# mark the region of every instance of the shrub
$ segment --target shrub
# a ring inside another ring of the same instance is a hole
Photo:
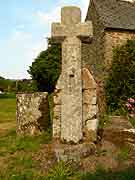
[[[128,40],[127,43],[121,46],[114,49],[113,56],[112,68],[110,73],[107,79],[105,88],[106,90],[106,97],[108,109],[111,112],[121,108],[122,104],[124,104],[127,99],[131,97],[134,97],[135,93],[135,40]]]
[[[62,161],[60,161],[54,168],[50,170],[48,175],[46,179],[47,180],[67,180],[72,176],[74,171],[71,166],[70,164],[66,163],[65,163]]]

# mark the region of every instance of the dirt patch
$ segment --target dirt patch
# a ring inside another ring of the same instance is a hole
[[[42,145],[40,150],[35,154],[33,154],[33,159],[39,163],[39,168],[41,172],[41,173],[46,175],[51,168],[55,166],[54,165],[58,162],[57,161],[53,148],[54,147],[50,144],[45,144],[47,145]]]

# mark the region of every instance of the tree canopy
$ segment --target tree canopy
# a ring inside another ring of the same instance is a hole
[[[55,44],[50,41],[48,43],[48,49],[44,51],[41,52],[38,57],[37,57],[29,68],[28,73],[31,75],[32,79],[36,81],[37,85],[38,91],[43,91],[52,92],[54,89],[56,83],[61,71],[61,45],[59,44]]]

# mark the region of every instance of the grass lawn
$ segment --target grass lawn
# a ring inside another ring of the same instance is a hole
[[[9,95],[0,95],[0,135],[9,130],[15,128],[16,124],[16,99],[14,94],[14,96],[12,95],[13,96]]]
[[[131,168],[124,171],[118,172],[107,172],[103,170],[98,170],[93,174],[89,172],[87,173],[81,172],[77,167],[73,167],[62,162],[58,163],[55,162],[52,166],[50,165],[55,159],[49,147],[51,147],[51,132],[49,131],[35,137],[20,137],[16,135],[15,127],[16,123],[16,99],[12,97],[0,97],[0,180],[135,180],[135,169]],[[48,174],[45,170],[49,168],[47,167],[51,167]]]
[[[31,180],[35,179],[36,180],[45,178],[45,177],[42,172],[41,174],[40,168],[39,161],[35,160],[36,154],[41,149],[44,144],[48,143],[51,139],[51,134],[49,131],[35,137],[18,137],[16,134],[16,99],[15,97],[7,96],[0,96],[0,180]]]

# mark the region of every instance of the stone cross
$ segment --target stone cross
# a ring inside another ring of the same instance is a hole
[[[78,143],[78,142],[82,140],[83,135],[82,128],[83,123],[82,92],[82,80],[81,75],[82,77],[81,70],[82,66],[81,61],[81,38],[84,37],[84,38],[92,36],[92,26],[91,22],[81,23],[81,12],[79,8],[78,7],[74,7],[70,6],[72,7],[66,7],[62,8],[61,13],[61,23],[53,23],[52,26],[52,38],[58,40],[56,39],[61,39],[62,41],[62,66],[61,83],[61,87],[62,91],[61,98],[62,103],[61,110],[61,140],[68,142]]]

